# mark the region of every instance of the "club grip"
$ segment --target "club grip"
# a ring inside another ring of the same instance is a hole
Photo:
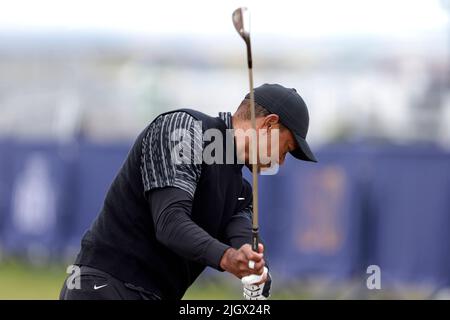
[[[259,233],[258,229],[252,229],[252,250],[256,252],[258,252],[259,238]]]

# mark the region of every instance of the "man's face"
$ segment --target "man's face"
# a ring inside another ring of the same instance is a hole
[[[265,117],[258,117],[256,120],[258,147],[258,160],[257,164],[258,170],[264,170],[276,165],[283,165],[287,153],[296,149],[298,145],[291,131],[279,123],[279,115],[271,114]],[[251,147],[250,139],[245,139],[245,162],[248,167],[251,168],[251,156],[250,145]]]

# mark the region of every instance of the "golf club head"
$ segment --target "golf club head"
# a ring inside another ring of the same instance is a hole
[[[246,42],[249,40],[250,36],[250,17],[248,9],[245,7],[240,7],[233,12],[232,17],[234,26],[237,31],[240,35]]]

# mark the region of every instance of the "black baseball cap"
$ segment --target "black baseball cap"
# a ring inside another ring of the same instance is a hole
[[[255,103],[272,113],[278,115],[281,123],[291,131],[295,138],[299,146],[300,147],[289,153],[291,153],[295,158],[302,160],[307,161],[317,162],[315,157],[306,141],[306,137],[309,125],[309,116],[307,107],[304,101],[294,88],[286,88],[278,84],[268,84],[266,83],[254,89],[254,93]],[[248,94],[244,97],[249,100],[250,94]]]

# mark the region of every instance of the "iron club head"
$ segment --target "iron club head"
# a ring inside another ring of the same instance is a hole
[[[249,69],[252,69],[252,58],[250,38],[250,15],[248,9],[244,7],[240,7],[233,12],[232,16],[233,24],[235,28],[246,44],[247,50],[247,61]]]
[[[240,7],[233,12],[232,17],[233,23],[235,28],[240,35],[244,40],[244,41],[248,42],[250,38],[250,17],[248,9],[245,7]]]

